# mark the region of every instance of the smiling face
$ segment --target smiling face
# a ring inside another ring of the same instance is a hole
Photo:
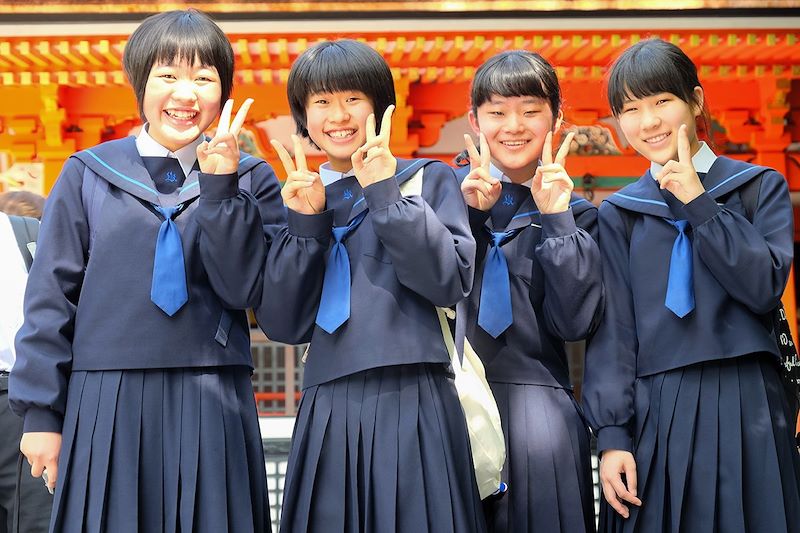
[[[195,140],[219,115],[221,103],[221,84],[216,68],[202,65],[196,60],[193,65],[183,62],[168,64],[156,63],[152,67],[146,83],[142,105],[143,114],[148,123],[148,132],[151,137],[164,147],[174,152]]]
[[[309,96],[305,107],[308,135],[315,144],[327,154],[332,169],[341,172],[347,172],[352,168],[351,157],[366,141],[366,132],[365,127],[368,116],[374,112],[373,105],[366,95],[359,91],[340,91],[342,92],[316,93]]]
[[[640,98],[629,99],[624,102],[618,118],[620,126],[628,142],[637,152],[653,162],[663,165],[671,159],[677,160],[678,142],[678,130],[682,124],[686,124],[691,153],[695,154],[699,148],[696,126],[696,118],[702,113],[703,89],[697,86],[694,91],[698,104],[691,104],[671,93],[663,92]]]
[[[547,100],[531,96],[520,96],[504,97],[494,94],[490,99],[479,106],[476,114],[470,110],[469,117],[470,123],[475,133],[483,133],[488,143],[494,164],[515,183],[523,183],[533,176],[541,158],[543,143],[548,132],[556,130],[561,125],[562,115],[560,110],[555,118]]]

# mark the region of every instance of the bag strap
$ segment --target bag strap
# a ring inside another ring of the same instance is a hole
[[[739,190],[740,196],[745,213],[746,218],[752,223],[757,206],[760,192],[761,178],[762,174],[758,174],[757,176],[743,185]]]
[[[18,247],[26,265],[26,270],[30,270],[34,258],[29,243],[36,243],[38,237],[39,227],[39,221],[33,218],[13,215],[9,215],[8,217],[12,227]]]

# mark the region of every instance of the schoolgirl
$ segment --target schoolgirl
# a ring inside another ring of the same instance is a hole
[[[266,532],[270,525],[262,445],[250,379],[252,367],[248,325],[243,308],[257,303],[261,294],[237,283],[240,258],[266,253],[262,228],[281,226],[284,218],[277,179],[266,162],[239,153],[236,137],[250,104],[246,103],[231,122],[233,55],[228,39],[208,16],[192,9],[162,13],[148,18],[131,34],[122,59],[145,123],[138,136],[107,142],[70,156],[48,199],[25,301],[25,322],[17,338],[18,357],[10,379],[10,404],[25,421],[21,447],[36,477],[46,468],[48,487],[55,487],[51,532],[111,531]],[[224,102],[215,138],[206,139],[203,133],[218,116]],[[259,213],[249,193],[238,190],[242,186],[269,208]]]
[[[481,141],[479,154],[470,136],[466,136],[470,165],[458,171],[464,177],[461,186],[477,248],[475,287],[469,297],[467,337],[482,359],[500,411],[506,442],[507,458],[502,478],[510,485],[506,497],[486,500],[486,516],[491,532],[578,532],[595,530],[588,427],[572,394],[564,341],[585,338],[602,315],[602,289],[599,251],[595,242],[597,210],[591,203],[572,193],[573,185],[563,166],[573,134],[568,134],[554,159],[551,140],[562,124],[561,94],[556,74],[550,63],[537,54],[525,51],[508,51],[493,56],[478,68],[471,89],[470,124]]]
[[[778,351],[769,316],[779,303],[789,273],[793,250],[792,210],[785,178],[776,171],[716,155],[698,136],[698,119],[708,129],[705,95],[694,64],[678,47],[657,38],[634,44],[616,60],[609,75],[608,96],[611,108],[629,145],[650,161],[650,168],[639,180],[611,196],[599,209],[600,238],[607,303],[604,318],[589,347],[584,388],[586,412],[597,433],[603,495],[599,530],[606,532],[783,532],[800,530],[800,462],[793,436],[793,422],[779,376]]]
[[[329,159],[316,174],[308,170],[299,137],[294,138],[295,162],[278,143],[273,143],[289,174],[282,192],[288,211],[288,227],[280,233],[269,253],[264,276],[264,296],[256,314],[269,338],[295,344],[309,341],[303,387],[286,474],[281,523],[282,532],[473,532],[485,530],[472,464],[464,416],[448,369],[449,360],[435,306],[452,306],[471,289],[474,243],[453,171],[443,163],[396,159],[389,150],[390,123],[396,97],[390,68],[378,53],[357,40],[324,41],[304,51],[291,68],[287,90],[298,133],[323,150]],[[379,131],[374,117],[382,117]]]

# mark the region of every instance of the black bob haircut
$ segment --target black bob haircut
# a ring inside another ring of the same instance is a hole
[[[391,71],[387,63],[379,53],[364,43],[355,40],[343,39],[341,40],[319,42],[302,53],[293,64],[288,78],[287,89],[290,108],[299,135],[308,139],[306,108],[309,96],[320,93],[330,93],[350,91],[359,91],[365,94],[372,104],[376,120],[376,131],[380,128],[381,120],[387,108],[396,103],[395,89]]]
[[[626,101],[633,98],[637,99],[665,92],[673,94],[688,104],[702,106],[694,92],[695,87],[702,87],[699,80],[696,67],[689,57],[678,47],[660,39],[654,38],[641,41],[626,49],[614,62],[609,73],[607,94],[609,105],[614,116],[619,116]],[[703,105],[703,119],[707,122],[707,111]]]
[[[193,64],[196,58],[204,66],[215,67],[219,76],[221,85],[221,106],[227,101],[231,93],[233,84],[234,60],[233,50],[227,37],[208,15],[195,9],[163,12],[146,18],[131,35],[124,49],[123,66],[127,77],[135,92],[140,115],[144,119],[142,107],[147,80],[154,64],[159,63],[169,64],[175,61]]]
[[[494,96],[509,97],[532,96],[544,99],[548,102],[554,117],[561,106],[561,92],[556,72],[550,63],[537,53],[521,50],[511,50],[494,55],[481,65],[476,72],[471,86],[471,104],[473,113],[477,113],[477,108],[488,101]]]

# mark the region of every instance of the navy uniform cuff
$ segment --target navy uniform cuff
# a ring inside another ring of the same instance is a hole
[[[565,211],[558,213],[546,214],[542,213],[540,217],[542,228],[542,239],[556,237],[561,237],[577,233],[577,229],[571,207]]]
[[[389,178],[374,183],[363,189],[366,203],[371,211],[379,210],[399,202],[403,198],[397,181],[393,178]]]
[[[699,196],[685,205],[684,208],[689,224],[694,228],[698,227],[716,216],[722,209],[711,196],[706,191]]]
[[[62,415],[50,409],[44,408],[31,407],[26,412],[24,416],[23,429],[23,433],[38,432],[44,432],[61,433],[63,424],[63,419]]]
[[[290,234],[297,237],[306,238],[322,239],[331,237],[333,225],[333,210],[326,210],[321,213],[308,215],[300,213],[288,208],[288,230]]]
[[[606,450],[620,450],[627,451],[632,453],[633,449],[633,440],[627,428],[623,426],[605,426],[598,431],[597,438],[597,452],[599,454]]]
[[[200,172],[198,178],[200,189],[200,198],[213,201],[220,201],[236,197],[239,192],[239,178],[238,173],[224,174],[207,174]]]

